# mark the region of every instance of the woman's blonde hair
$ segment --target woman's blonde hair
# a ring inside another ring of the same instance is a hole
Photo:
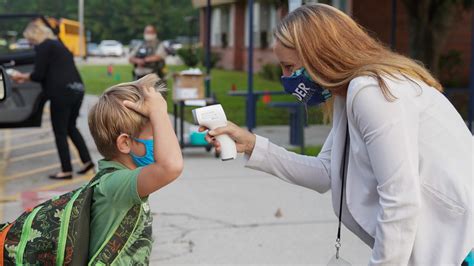
[[[23,36],[28,39],[30,39],[37,43],[40,43],[47,39],[57,39],[52,30],[41,22],[41,21],[36,20],[29,23],[23,32]]]
[[[97,103],[90,109],[88,118],[89,128],[99,152],[103,155],[105,159],[112,159],[116,157],[118,153],[116,145],[116,141],[120,134],[125,133],[137,138],[149,119],[128,108],[123,105],[123,100],[128,100],[139,104],[143,104],[144,100],[143,88],[148,87],[155,87],[156,90],[162,92],[166,90],[164,82],[160,80],[156,74],[149,74],[136,81],[118,84],[107,89],[100,97]]]
[[[296,50],[305,67],[315,82],[330,90],[346,88],[350,81],[359,76],[370,76],[376,78],[387,101],[396,99],[381,77],[388,77],[399,79],[400,75],[406,78],[420,80],[442,92],[442,86],[423,66],[413,60],[392,51],[370,36],[365,30],[346,14],[331,6],[323,4],[312,4],[300,7],[284,18],[278,25],[274,32],[275,39],[288,48]]]

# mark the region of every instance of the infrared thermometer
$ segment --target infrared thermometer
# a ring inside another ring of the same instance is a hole
[[[195,109],[193,111],[193,115],[195,123],[201,126],[207,127],[211,130],[221,127],[227,126],[227,121],[225,113],[221,104],[215,104],[217,105],[212,105]],[[236,144],[226,133],[215,137],[219,142],[221,146],[221,157],[222,161],[232,160],[236,158],[237,154]]]

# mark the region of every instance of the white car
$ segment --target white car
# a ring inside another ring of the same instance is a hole
[[[125,55],[125,51],[122,44],[119,42],[115,40],[104,40],[99,44],[99,48],[101,55],[106,56],[123,56]]]

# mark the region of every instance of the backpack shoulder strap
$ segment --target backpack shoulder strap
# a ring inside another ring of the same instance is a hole
[[[108,167],[110,168],[105,168],[99,171],[90,181],[88,185],[89,186],[94,186],[98,184],[100,180],[100,178],[106,174],[111,173],[117,170],[118,169],[114,168]]]
[[[141,204],[135,204],[130,208],[121,222],[112,232],[112,233],[107,236],[106,240],[99,249],[90,260],[88,265],[97,265],[102,262],[105,265],[111,265],[114,261],[120,254],[123,250],[129,240],[131,235],[136,231],[138,223],[140,220],[140,214],[142,210]]]
[[[8,234],[10,227],[11,229],[12,224],[5,224],[0,230],[0,266],[3,266],[4,256],[3,251],[4,253],[5,239],[6,241],[7,232]]]

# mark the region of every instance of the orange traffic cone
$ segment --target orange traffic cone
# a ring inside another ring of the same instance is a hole
[[[271,99],[271,95],[267,90],[263,95],[262,100],[264,104],[267,104],[271,102],[272,101]]]

